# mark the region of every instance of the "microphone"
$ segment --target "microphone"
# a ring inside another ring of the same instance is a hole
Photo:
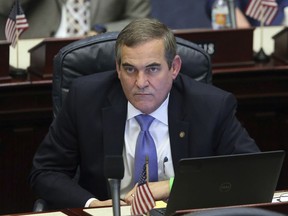
[[[163,174],[166,175],[165,172],[165,163],[168,162],[168,157],[166,155],[163,160]]]
[[[231,25],[232,28],[236,28],[237,26],[236,22],[235,7],[234,0],[227,0],[229,11],[229,13]]]
[[[105,176],[108,180],[110,187],[112,195],[112,200],[113,216],[121,216],[120,205],[120,184],[121,180],[124,176],[124,165],[122,156],[118,155],[110,155],[105,157],[104,164],[104,174]]]

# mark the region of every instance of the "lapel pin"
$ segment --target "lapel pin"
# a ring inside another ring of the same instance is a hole
[[[181,138],[184,138],[185,136],[185,132],[183,131],[182,130],[179,134],[180,139]]]

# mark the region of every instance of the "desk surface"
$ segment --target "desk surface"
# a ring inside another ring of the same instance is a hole
[[[83,209],[79,208],[65,209],[57,211],[49,212],[32,213],[34,212],[28,213],[18,214],[16,215],[27,216],[62,216],[68,215],[71,216],[97,216],[101,215],[109,216],[113,216],[113,211],[112,207],[106,207],[102,208],[85,208]],[[283,213],[287,213],[288,211],[288,201],[284,202],[279,202],[279,197],[286,195],[288,196],[288,191],[276,191],[273,198],[272,203],[253,204],[249,205],[244,205],[225,207],[219,207],[222,208],[245,207],[249,207],[260,208],[277,212]],[[200,211],[214,209],[212,208],[208,209],[194,209],[177,211],[174,215],[179,215],[187,214],[187,213]],[[130,210],[131,206],[121,206],[121,214],[122,216],[126,216],[130,215]],[[158,207],[163,207],[163,205],[161,201]]]

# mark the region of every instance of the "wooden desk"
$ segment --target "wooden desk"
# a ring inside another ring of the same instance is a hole
[[[176,212],[173,216],[181,216],[190,213],[210,210],[217,209],[232,208],[236,207],[251,208],[258,208],[272,211],[280,213],[287,214],[288,210],[288,204],[287,202],[283,202],[281,203],[269,203],[259,204],[243,205],[227,207],[211,208],[203,209],[199,209],[181,210]]]
[[[31,211],[35,197],[34,197],[27,180],[28,175],[32,166],[32,157],[47,131],[52,119],[51,81],[44,82],[42,81],[32,82],[24,81],[19,82],[0,84],[0,177],[0,214]]]
[[[236,206],[220,207],[216,208],[198,209],[181,210],[177,211],[172,215],[175,216],[181,216],[190,213],[194,213],[207,210],[219,209],[230,208],[237,208],[241,207],[246,208],[256,208],[268,210],[275,212],[287,214],[288,210],[288,202],[283,202],[281,203],[264,203],[260,204],[240,205]],[[74,208],[65,209],[57,212],[50,212],[55,214],[52,216],[60,216],[64,214],[71,216],[89,216],[93,215],[97,216],[99,215],[112,216],[113,212],[112,207],[107,207],[103,208],[92,208],[88,209]],[[123,206],[125,207],[121,207],[121,215],[130,215],[130,206]],[[19,214],[23,216],[36,214],[34,213],[27,213],[25,214]],[[43,216],[49,216],[49,213],[43,213]]]
[[[0,83],[0,177],[0,214],[4,214],[31,211],[35,197],[31,191],[27,181],[27,176],[30,171],[32,158],[38,145],[44,137],[52,120],[52,111],[51,80],[19,81],[12,80],[6,83]],[[237,116],[263,151],[282,149],[288,151],[288,65],[273,61],[268,64],[262,65],[253,65],[244,67],[218,68],[213,70],[213,84],[223,89],[234,93],[239,103]],[[285,159],[283,170],[280,177],[278,185],[278,189],[288,189],[288,160]]]
[[[282,149],[288,152],[288,79],[288,65],[284,65],[279,62],[270,61],[270,63],[262,65],[262,64],[245,67],[226,68],[218,69],[213,71],[213,84],[225,90],[232,92],[236,97],[238,101],[238,105],[237,116],[249,133],[255,140],[262,151]],[[277,189],[288,189],[288,157],[285,158]]]

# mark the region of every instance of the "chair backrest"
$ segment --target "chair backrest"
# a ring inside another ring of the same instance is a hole
[[[116,71],[114,48],[118,33],[116,32],[108,32],[76,41],[62,48],[54,59],[53,90],[52,89],[53,112],[56,117],[68,92],[71,81],[78,77],[95,73],[110,71]],[[210,56],[201,48],[196,44],[180,38],[176,38],[177,42],[177,51],[182,59],[182,67],[180,72],[188,75],[198,81],[206,83],[212,83],[212,77]]]

